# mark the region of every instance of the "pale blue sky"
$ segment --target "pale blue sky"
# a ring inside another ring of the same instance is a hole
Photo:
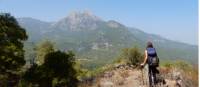
[[[80,11],[89,10],[94,14],[105,20],[115,20],[127,26],[139,28],[139,29],[149,33],[158,34],[166,38],[187,43],[198,45],[198,0],[0,0],[0,12],[9,12],[13,15],[17,17],[30,17],[35,18],[46,21],[56,21],[66,16],[73,11]]]

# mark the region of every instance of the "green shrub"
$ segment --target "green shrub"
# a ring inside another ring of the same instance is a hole
[[[137,47],[133,47],[135,48],[127,48],[123,49],[121,54],[117,60],[116,61],[116,62],[120,62],[124,61],[128,64],[134,65],[137,66],[143,61],[144,57],[140,51],[139,51]]]
[[[30,69],[26,71],[24,77],[23,75],[24,80],[26,80],[31,85],[33,84],[34,86],[39,85],[39,87],[61,87],[65,86],[70,87],[77,87],[78,80],[77,79],[77,72],[75,68],[74,69],[75,61],[74,54],[70,51],[66,53],[64,52],[59,51],[55,51],[47,54],[46,55],[44,59],[44,63],[41,65],[34,64]]]

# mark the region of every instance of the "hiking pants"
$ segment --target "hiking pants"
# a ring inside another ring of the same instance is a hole
[[[155,85],[156,83],[156,73],[160,73],[159,72],[156,67],[148,66],[150,68],[148,70],[149,82],[150,87],[152,87],[152,82],[154,82]],[[150,76],[153,76],[154,80],[154,81],[152,81],[152,77]]]

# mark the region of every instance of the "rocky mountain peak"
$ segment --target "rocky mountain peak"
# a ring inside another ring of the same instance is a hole
[[[78,22],[79,21],[83,21],[87,20],[94,21],[98,21],[102,20],[91,12],[89,11],[84,11],[82,12],[72,12],[65,18],[69,20]]]
[[[93,14],[91,13],[93,12],[88,11],[85,11],[81,12],[72,12],[66,17],[62,19],[53,25],[54,26],[57,28],[59,27],[59,29],[66,30],[76,31],[89,30],[94,30],[96,29],[99,22],[102,22],[102,20],[98,17]]]

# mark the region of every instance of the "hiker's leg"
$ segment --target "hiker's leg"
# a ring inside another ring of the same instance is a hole
[[[156,78],[157,80],[156,75],[157,72],[156,67],[152,67],[152,71],[153,81],[155,85],[157,81]]]
[[[152,79],[151,75],[153,74],[151,72],[152,70],[150,66],[148,70],[149,83],[149,87],[152,87]]]
[[[153,73],[153,77],[154,79],[153,80],[155,81],[153,81],[155,85],[157,82],[156,73]]]

